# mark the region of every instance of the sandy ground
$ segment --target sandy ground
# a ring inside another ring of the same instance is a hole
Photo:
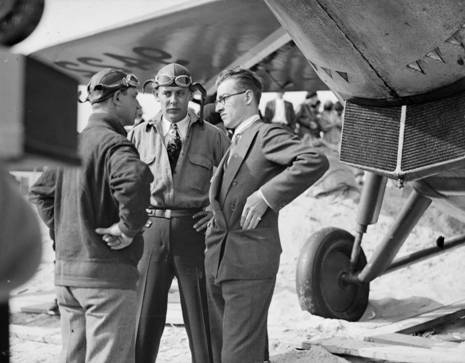
[[[321,348],[316,347],[307,352],[298,350],[302,342],[317,338],[337,336],[362,336],[372,328],[391,320],[410,316],[420,311],[465,298],[465,291],[463,261],[465,249],[459,249],[454,252],[433,258],[381,277],[371,283],[369,307],[360,322],[354,323],[338,320],[324,319],[300,310],[295,291],[295,268],[300,249],[311,233],[324,227],[335,226],[353,231],[357,205],[350,199],[343,199],[332,196],[316,199],[309,190],[281,211],[279,220],[283,251],[276,287],[269,314],[270,352],[274,362],[288,363],[295,362],[338,362],[346,360],[331,355]],[[56,362],[60,338],[57,334],[57,321],[53,329],[42,328],[44,336],[55,333],[55,337],[43,339],[49,343],[40,343],[24,334],[11,334],[12,363]],[[433,244],[438,235],[450,236],[460,231],[460,225],[437,212],[435,208],[430,208],[401,249],[399,256]],[[34,278],[15,292],[11,305],[13,311],[18,310],[19,301],[27,301],[27,297],[37,302],[46,301],[53,295],[52,274],[53,269],[51,247],[47,244],[42,265]],[[370,227],[362,245],[369,260],[374,249],[393,221],[393,217],[401,206],[406,191],[396,189],[389,183],[387,199],[378,223]],[[157,363],[189,362],[190,358],[186,333],[183,326],[166,326]]]

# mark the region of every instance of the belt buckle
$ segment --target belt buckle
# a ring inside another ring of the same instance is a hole
[[[146,208],[147,215],[150,217],[156,217],[170,219],[176,216],[176,210],[168,209],[162,209],[152,208],[148,208],[147,210]]]
[[[157,209],[149,208],[147,208],[146,211],[148,216],[151,217],[163,217],[163,213],[159,213],[163,211],[161,211]]]

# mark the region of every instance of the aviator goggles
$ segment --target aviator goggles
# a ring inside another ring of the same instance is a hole
[[[190,87],[192,83],[192,79],[191,76],[187,75],[179,75],[175,77],[169,75],[163,74],[158,74],[155,78],[155,83],[159,86],[173,86],[186,87],[184,88]]]
[[[120,89],[133,87],[138,89],[139,83],[138,78],[133,74],[128,74],[119,80],[109,84],[105,83],[105,76],[95,84],[91,81],[87,87],[87,95],[86,99],[82,100],[80,98],[79,102],[84,102],[88,101],[92,104],[101,102],[106,100],[112,97],[113,93]]]
[[[139,85],[139,81],[138,79],[135,75],[131,73],[132,74],[128,74],[123,78],[119,81],[112,84],[99,83],[94,86],[94,90],[103,89],[111,89],[126,88],[133,87],[137,88]]]

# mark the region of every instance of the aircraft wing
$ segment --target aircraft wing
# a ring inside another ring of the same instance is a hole
[[[262,0],[197,0],[180,3],[137,21],[129,21],[122,25],[35,51],[32,55],[78,78],[81,84],[86,84],[92,74],[103,68],[110,67],[123,68],[136,74],[142,81],[153,77],[158,70],[167,63],[176,62],[186,65],[192,72],[194,80],[203,83],[209,91],[213,89],[215,76],[222,70],[230,66],[241,66],[254,69],[261,77],[266,91],[273,91],[281,89],[288,91],[303,91],[328,89],[318,77],[311,66]]]

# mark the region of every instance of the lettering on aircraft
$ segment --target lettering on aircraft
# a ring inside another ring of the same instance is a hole
[[[154,63],[168,64],[174,62],[184,65],[188,65],[189,62],[181,59],[173,60],[173,56],[169,53],[161,49],[148,47],[139,47],[141,46],[132,48],[133,53],[134,53],[138,56],[136,57],[107,52],[103,53],[104,58],[90,57],[79,57],[74,61],[58,61],[54,62],[57,66],[66,70],[81,74],[86,77],[90,77],[99,70],[97,68],[105,68],[114,67],[122,69],[127,72],[136,69],[143,71],[148,71],[152,69]]]

